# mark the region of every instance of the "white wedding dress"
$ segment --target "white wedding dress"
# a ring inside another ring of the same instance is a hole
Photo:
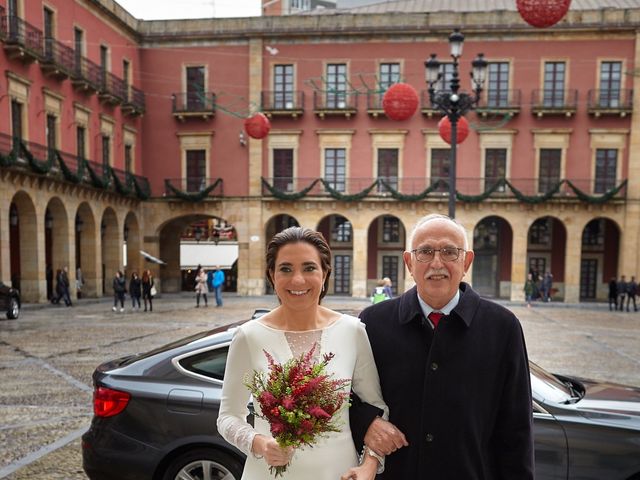
[[[255,320],[242,325],[236,332],[229,350],[217,427],[220,433],[226,440],[248,455],[241,480],[265,480],[273,477],[265,460],[255,457],[250,450],[255,434],[270,435],[269,425],[265,420],[255,417],[255,429],[246,422],[250,393],[244,383],[254,370],[267,370],[267,361],[263,351],[268,351],[279,364],[293,357],[309,351],[315,341],[320,347],[319,355],[332,352],[335,356],[327,365],[327,373],[333,373],[333,379],[351,379],[353,391],[364,401],[383,409],[388,419],[388,410],[382,399],[377,371],[364,325],[355,317],[344,315],[324,329],[300,332],[292,332],[275,329]],[[282,479],[291,480],[337,480],[350,468],[357,465],[357,454],[353,443],[349,425],[348,410],[346,406],[339,413],[340,432],[331,432],[311,448],[305,447],[296,451]],[[259,410],[259,405],[255,401],[254,407]]]

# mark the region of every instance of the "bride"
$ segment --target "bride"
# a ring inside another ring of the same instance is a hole
[[[314,343],[319,344],[318,358],[331,351],[335,356],[327,366],[327,373],[338,379],[350,379],[352,389],[360,398],[384,411],[387,419],[388,410],[382,399],[378,375],[364,326],[358,319],[321,306],[320,302],[326,293],[331,269],[331,254],[328,244],[320,233],[300,227],[290,227],[274,236],[267,248],[267,274],[281,305],[264,316],[241,326],[236,332],[229,350],[217,427],[223,437],[247,455],[242,480],[263,480],[270,477],[269,467],[289,464],[282,478],[288,480],[301,480],[311,478],[315,480],[373,480],[378,470],[384,468],[379,463],[382,459],[372,453],[364,455],[360,464],[350,431],[347,407],[336,413],[342,428],[340,432],[331,432],[312,447],[294,450],[281,448],[271,435],[268,422],[255,416],[255,428],[246,422],[250,393],[243,381],[255,370],[268,370],[264,350],[271,354],[276,362],[281,363],[310,350]],[[253,407],[260,409],[256,401]]]

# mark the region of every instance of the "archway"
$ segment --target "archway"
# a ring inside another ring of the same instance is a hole
[[[97,226],[95,217],[91,208],[87,202],[83,202],[79,206],[75,216],[74,223],[76,253],[75,257],[76,279],[80,275],[83,281],[80,297],[94,297],[98,296],[98,291],[102,292],[102,287],[98,288],[98,280],[102,275],[101,265],[103,261],[97,257]]]
[[[372,292],[380,278],[388,277],[392,282],[392,289],[395,296],[404,292],[405,269],[402,255],[406,244],[406,230],[401,220],[393,215],[382,215],[373,220],[369,226],[367,237],[367,292]]]
[[[9,244],[11,256],[10,260],[11,282],[13,287],[20,289],[22,300],[26,302],[38,302],[46,296],[45,281],[41,288],[39,278],[45,278],[39,275],[38,269],[39,261],[37,243],[38,245],[38,225],[34,203],[30,196],[23,190],[15,194],[10,204],[9,226],[10,230]]]
[[[511,273],[513,234],[511,226],[505,219],[497,216],[490,216],[481,220],[474,229],[473,236],[473,244],[472,248],[475,254],[473,264],[472,279],[473,287],[480,295],[495,298],[509,298],[511,286]]]
[[[274,235],[292,226],[300,226],[299,222],[293,217],[287,214],[279,214],[267,221],[265,228],[265,252],[267,251],[267,247]],[[265,278],[265,292],[268,294],[273,294],[274,292],[271,284],[267,278]]]
[[[531,274],[538,288],[538,298],[542,298],[541,285],[544,276],[548,272],[552,275],[553,283],[551,294],[551,299],[559,300],[564,299],[564,282],[567,232],[564,224],[556,218],[549,216],[545,216],[534,221],[528,231],[527,255],[526,264],[526,272]]]
[[[101,249],[102,269],[101,267],[102,287],[102,295],[111,294],[111,281],[114,277],[117,271],[122,270],[122,247],[120,241],[119,227],[115,211],[109,206],[103,214],[100,226]]]
[[[123,230],[123,239],[124,243],[123,254],[123,261],[125,278],[129,279],[132,273],[137,272],[141,277],[142,257],[140,253],[142,243],[140,229],[137,217],[133,212],[129,212],[125,218]]]
[[[580,275],[580,301],[606,300],[608,296],[608,282],[612,279],[619,279],[618,268],[621,235],[618,225],[610,219],[604,218],[596,218],[587,223],[582,232]]]
[[[45,274],[47,297],[49,300],[53,294],[54,282],[54,272],[65,267],[70,267],[69,272],[71,272],[72,265],[70,265],[68,214],[62,201],[58,197],[54,197],[49,202],[45,210],[44,220],[45,244]],[[75,290],[75,288],[70,288],[71,295]]]

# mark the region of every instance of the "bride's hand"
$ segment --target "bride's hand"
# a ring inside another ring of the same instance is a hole
[[[369,457],[364,460],[363,464],[357,467],[352,467],[340,477],[340,480],[374,480],[377,472],[378,466],[378,462],[374,457]]]
[[[283,466],[289,463],[293,455],[294,450],[293,447],[283,448],[278,444],[276,440],[271,437],[267,437],[263,435],[255,435],[252,451],[257,455],[263,457],[267,464],[271,466]]]

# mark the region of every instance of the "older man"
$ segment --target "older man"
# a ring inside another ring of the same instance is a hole
[[[411,236],[411,250],[403,253],[404,261],[417,285],[399,297],[367,308],[361,314],[370,340],[379,374],[384,398],[390,409],[389,423],[380,418],[378,410],[355,399],[350,414],[352,431],[357,445],[365,444],[365,452],[372,455],[387,454],[385,471],[380,478],[398,480],[530,480],[534,478],[531,392],[526,348],[520,323],[512,313],[499,305],[481,298],[462,280],[474,258],[463,227],[445,215],[428,215],[417,223]]]

